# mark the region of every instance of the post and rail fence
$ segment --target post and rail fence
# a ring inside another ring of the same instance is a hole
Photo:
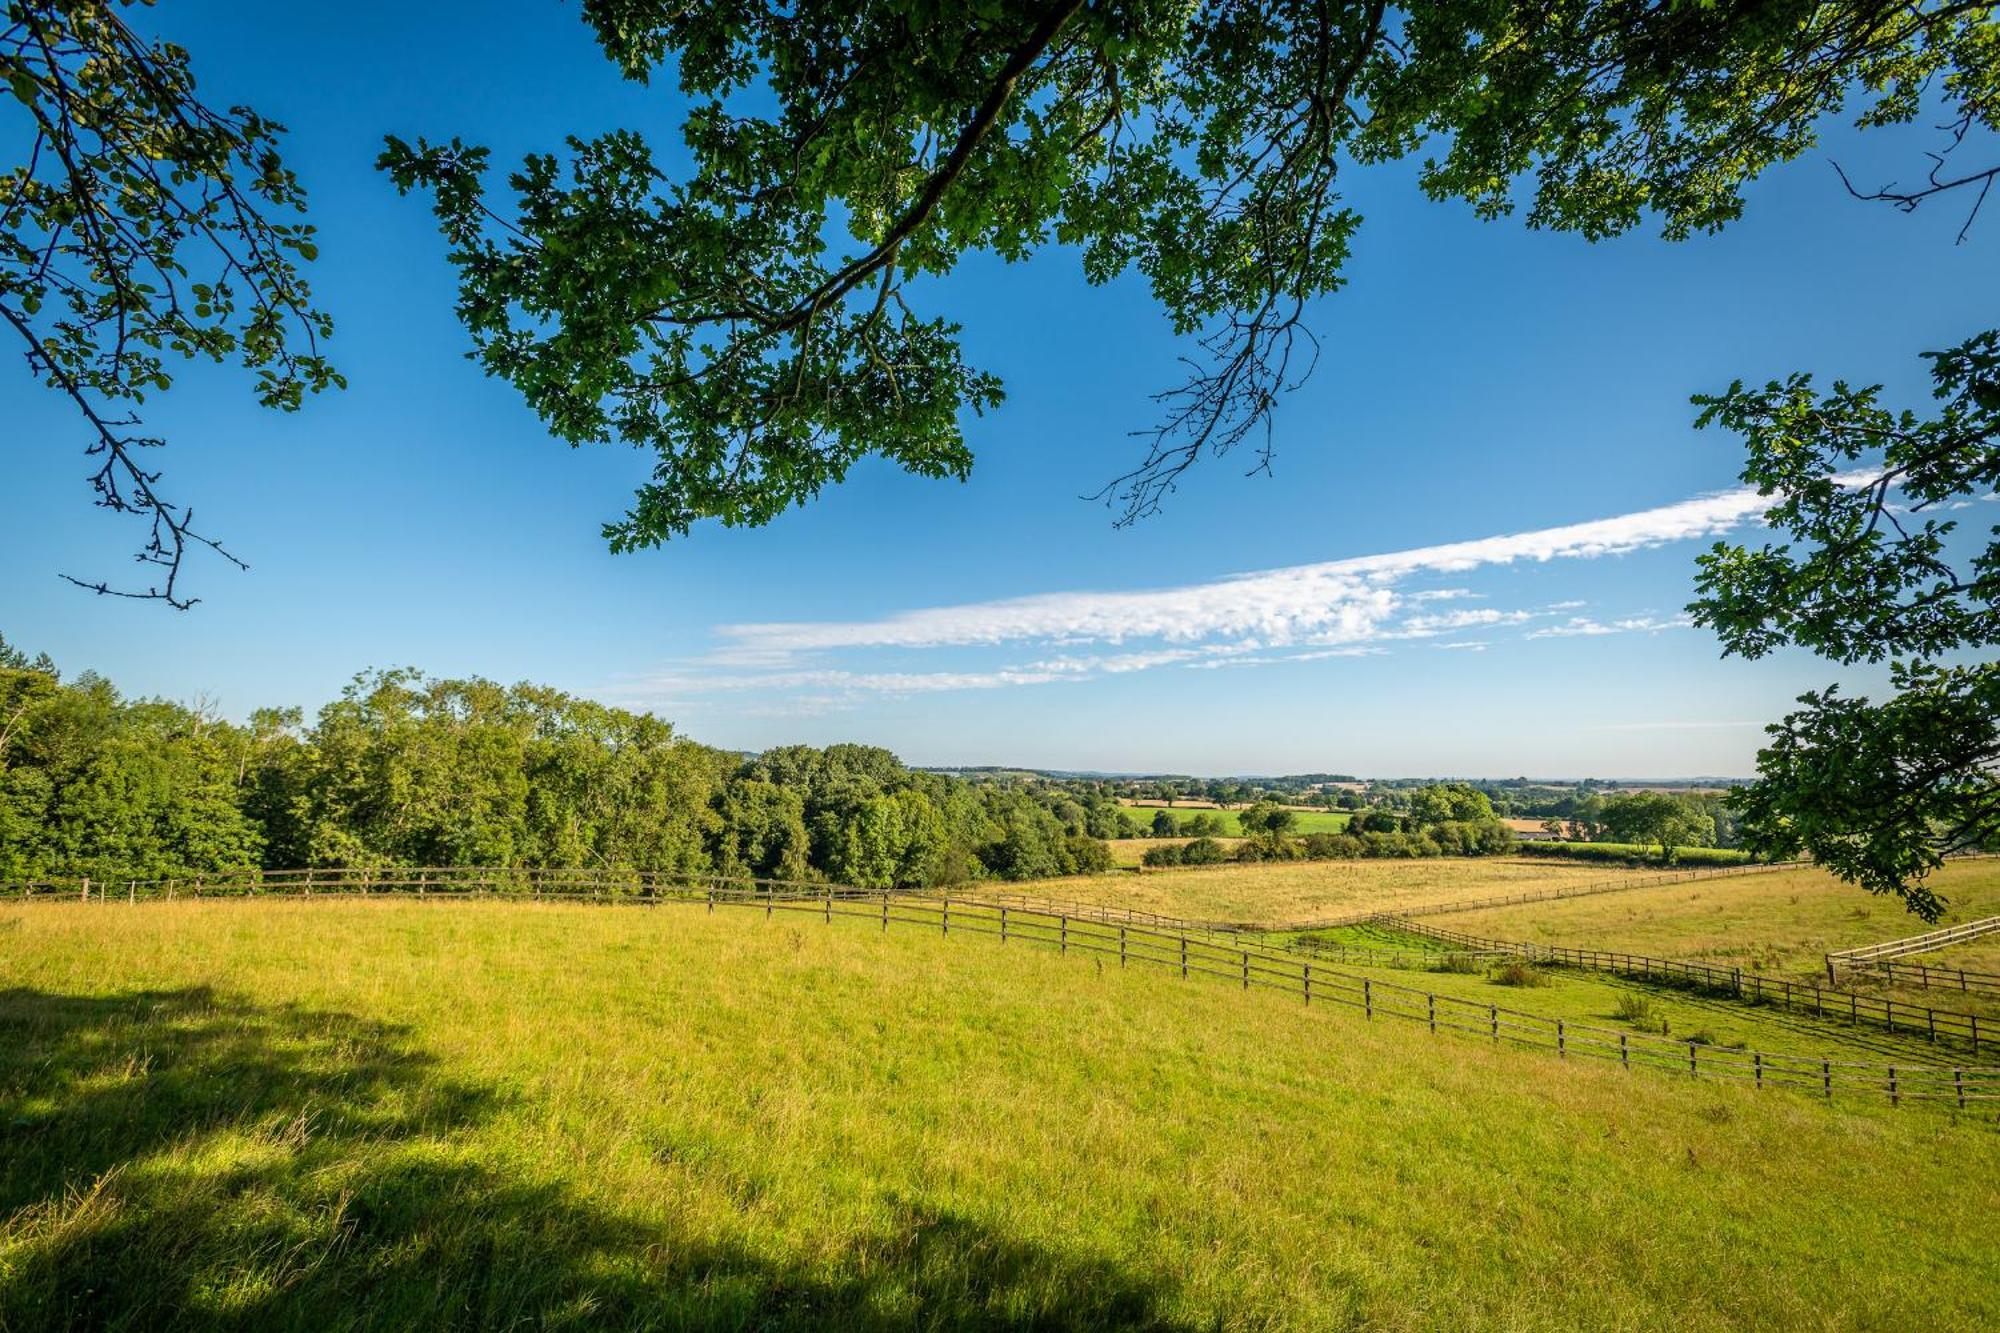
[[[1139,923],[1082,918],[970,895],[914,894],[805,882],[609,871],[499,871],[474,868],[379,867],[151,881],[58,882],[24,894],[29,900],[150,902],[176,899],[221,900],[276,896],[316,899],[380,896],[448,901],[484,898],[653,905],[681,904],[809,914],[831,924],[835,916],[935,931],[944,939],[977,935],[1118,959],[1122,967],[1151,966],[1299,996],[1303,1002],[1349,1006],[1369,1020],[1399,1019],[1488,1041],[1551,1051],[1561,1058],[1590,1058],[1637,1068],[1804,1091],[1829,1098],[1838,1095],[1970,1105],[2000,1101],[2000,1067],[1909,1063],[1884,1065],[1711,1046],[1697,1041],[1591,1026],[1344,972],[1309,955]]]
[[[1383,913],[1371,923],[1463,949],[1501,951],[1530,962],[1618,975],[1726,995],[1751,1004],[1771,1005],[1820,1018],[1882,1026],[1890,1032],[1966,1042],[1974,1053],[2000,1039],[2000,1024],[1973,1014],[1927,1008],[1881,996],[1864,995],[1711,964],[1657,958],[1625,952],[1490,939]]]
[[[2000,974],[1974,970],[1907,963],[1898,960],[1914,955],[1932,952],[2000,932],[1999,915],[1894,940],[1825,954],[1825,961],[1829,985],[1837,984],[1841,970],[1870,975],[1888,984],[2000,993]]]

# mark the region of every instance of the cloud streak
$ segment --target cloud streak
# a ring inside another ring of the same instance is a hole
[[[1377,655],[1391,642],[1425,641],[1435,648],[1486,651],[1494,630],[1522,626],[1528,638],[1559,639],[1681,628],[1688,620],[1644,615],[1602,621],[1583,613],[1584,602],[1566,599],[1523,610],[1450,604],[1484,599],[1469,587],[1403,588],[1404,581],[1519,564],[1590,560],[1724,533],[1757,517],[1769,502],[1750,489],[1735,489],[1611,518],[1387,553],[1264,570],[1174,587],[1125,591],[1069,591],[919,609],[861,620],[739,623],[717,626],[714,650],[677,668],[626,682],[612,692],[628,701],[753,692],[790,697],[819,711],[870,696],[994,690],[1105,678],[1167,668],[1206,670]],[[1012,661],[933,670],[880,667],[844,660],[853,655],[1029,648]]]
[[[1391,585],[1414,575],[1460,573],[1491,566],[1603,557],[1726,532],[1761,512],[1769,502],[1745,487],[1612,518],[1396,552],[1252,572],[1173,588],[1127,591],[1077,591],[920,609],[871,620],[749,623],[719,626],[717,632],[737,661],[776,660],[790,654],[844,649],[988,646],[1027,641],[1122,643],[1139,638],[1178,643],[1253,637],[1269,644],[1363,642],[1375,638],[1406,601]],[[1409,600],[1435,600],[1437,594],[1418,594]]]

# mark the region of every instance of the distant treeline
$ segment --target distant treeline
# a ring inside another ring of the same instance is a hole
[[[430,679],[410,669],[362,675],[308,725],[297,708],[260,710],[239,726],[196,706],[124,697],[103,677],[85,672],[65,682],[45,656],[32,661],[0,640],[0,879],[180,877],[234,870],[401,865],[617,868],[823,880],[868,887],[916,887],[987,878],[1018,880],[1105,869],[1112,863],[1104,841],[1133,823],[1112,801],[1001,783],[972,783],[904,767],[889,751],[861,745],[789,746],[749,758],[682,739],[667,722],[531,685]]]
[[[1380,809],[1357,812],[1343,832],[1317,831],[1298,838],[1291,835],[1300,821],[1296,812],[1275,802],[1260,802],[1236,814],[1246,839],[1232,849],[1203,834],[1182,845],[1164,845],[1147,849],[1142,862],[1149,867],[1214,864],[1223,861],[1309,860],[1493,855],[1514,852],[1517,843],[1512,829],[1495,816],[1488,797],[1464,782],[1427,785],[1409,793],[1405,814]]]

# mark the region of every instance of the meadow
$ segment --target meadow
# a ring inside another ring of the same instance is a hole
[[[1658,876],[1656,869],[1530,861],[1519,858],[1439,858],[1302,861],[1167,869],[1050,880],[1032,887],[1050,897],[1139,909],[1187,919],[1257,925],[1276,925],[1372,911],[1391,911],[1549,888],[1613,883]]]
[[[2000,1260],[1987,1227],[2000,1198],[2000,1134],[1991,1113],[1839,1102],[1570,1061],[1361,1018],[1352,1011],[995,939],[745,911],[402,901],[24,904],[0,915],[0,1327],[183,1323],[285,1328],[440,1326],[1154,1328],[1981,1328],[2000,1320]]]
[[[1603,896],[1443,915],[1436,922],[1460,931],[1526,942],[1618,949],[1729,964],[1782,975],[1823,977],[1825,953],[1922,933],[1935,928],[1907,912],[1900,898],[1869,895],[1817,869],[1800,869],[1712,879]],[[1926,881],[1950,904],[1941,926],[2000,914],[2000,858],[1949,863]],[[1908,960],[2000,971],[2000,936],[1992,936]]]
[[[1351,817],[1349,812],[1288,807],[1295,818],[1291,831],[1296,837],[1317,832],[1338,832],[1345,829]],[[1182,827],[1198,814],[1222,822],[1222,832],[1217,836],[1227,838],[1245,837],[1237,809],[1221,809],[1211,806],[1193,807],[1177,805],[1168,811]],[[1165,807],[1155,804],[1131,804],[1126,807],[1128,813],[1143,824],[1149,824],[1156,814]]]

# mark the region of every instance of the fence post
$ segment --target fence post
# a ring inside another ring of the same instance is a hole
[[[128,903],[136,904],[136,880],[128,881]]]
[[[946,895],[942,900],[941,923],[941,935],[948,935],[949,927],[949,899]]]
[[[1900,1100],[1898,1083],[1897,1070],[1892,1064],[1888,1069],[1889,1091],[1893,1105],[1899,1105]]]
[[[89,902],[89,894],[90,880],[88,876],[82,878],[81,901],[85,902]]]
[[[829,887],[825,894],[824,905],[824,921],[829,925],[831,920],[831,910],[833,898],[833,893],[831,888]],[[885,892],[885,905],[886,903],[886,890]]]
[[[1932,1009],[1926,1009],[1929,1039],[1933,1044],[1937,1041],[1936,1024],[1936,1011]]]
[[[1965,1095],[1963,1083],[1963,1068],[1954,1068],[1954,1081],[1959,1108],[1963,1109],[1965,1105]]]
[[[1556,1021],[1556,1031],[1558,1039],[1558,1048],[1559,1058],[1566,1058],[1566,1031],[1564,1021],[1560,1017]]]
[[[1364,977],[1363,983],[1364,999],[1364,1009],[1365,1017],[1372,1019],[1372,982]]]
[[[883,890],[881,897],[881,930],[885,934],[889,919],[890,900],[888,890]]]
[[[1970,1016],[1972,1048],[1976,1056],[1979,1048],[1979,1039],[1978,1018],[1975,1014]]]
[[[1121,969],[1127,965],[1127,926],[1121,925],[1119,929],[1119,958]]]
[[[1246,949],[1242,954],[1242,986],[1246,991],[1249,987],[1249,981],[1250,965],[1248,953]]]
[[[1763,1084],[1763,1056],[1761,1052],[1753,1052],[1753,1062],[1755,1082],[1757,1087],[1761,1088]]]
[[[707,892],[706,896],[708,913],[713,914],[715,906],[716,895],[714,889],[710,888]]]
[[[1059,952],[1066,953],[1067,945],[1067,915],[1059,915]]]
[[[1823,1059],[1822,1063],[1823,1067],[1822,1071],[1824,1094],[1829,1100],[1832,1095],[1832,1083],[1830,1059]]]
[[[1620,1032],[1620,1059],[1623,1066],[1629,1069],[1629,1034]]]
[[[1698,1076],[1697,1044],[1691,1040],[1687,1043],[1689,1054],[1690,1074]]]
[[[1188,975],[1188,942],[1184,935],[1179,938],[1180,958],[1180,975],[1184,980]]]
[[[1434,1034],[1437,1030],[1436,1009],[1436,994],[1427,994],[1427,1004],[1428,1024],[1430,1032]]]
[[[1497,1042],[1499,1034],[1499,1026],[1497,1012],[1497,1006],[1489,1005],[1489,1016],[1492,1039]]]
[[[1002,904],[999,909],[999,937],[1002,942],[1007,940],[1008,909],[1006,905]],[[1121,931],[1121,950],[1122,948],[1122,929]]]

